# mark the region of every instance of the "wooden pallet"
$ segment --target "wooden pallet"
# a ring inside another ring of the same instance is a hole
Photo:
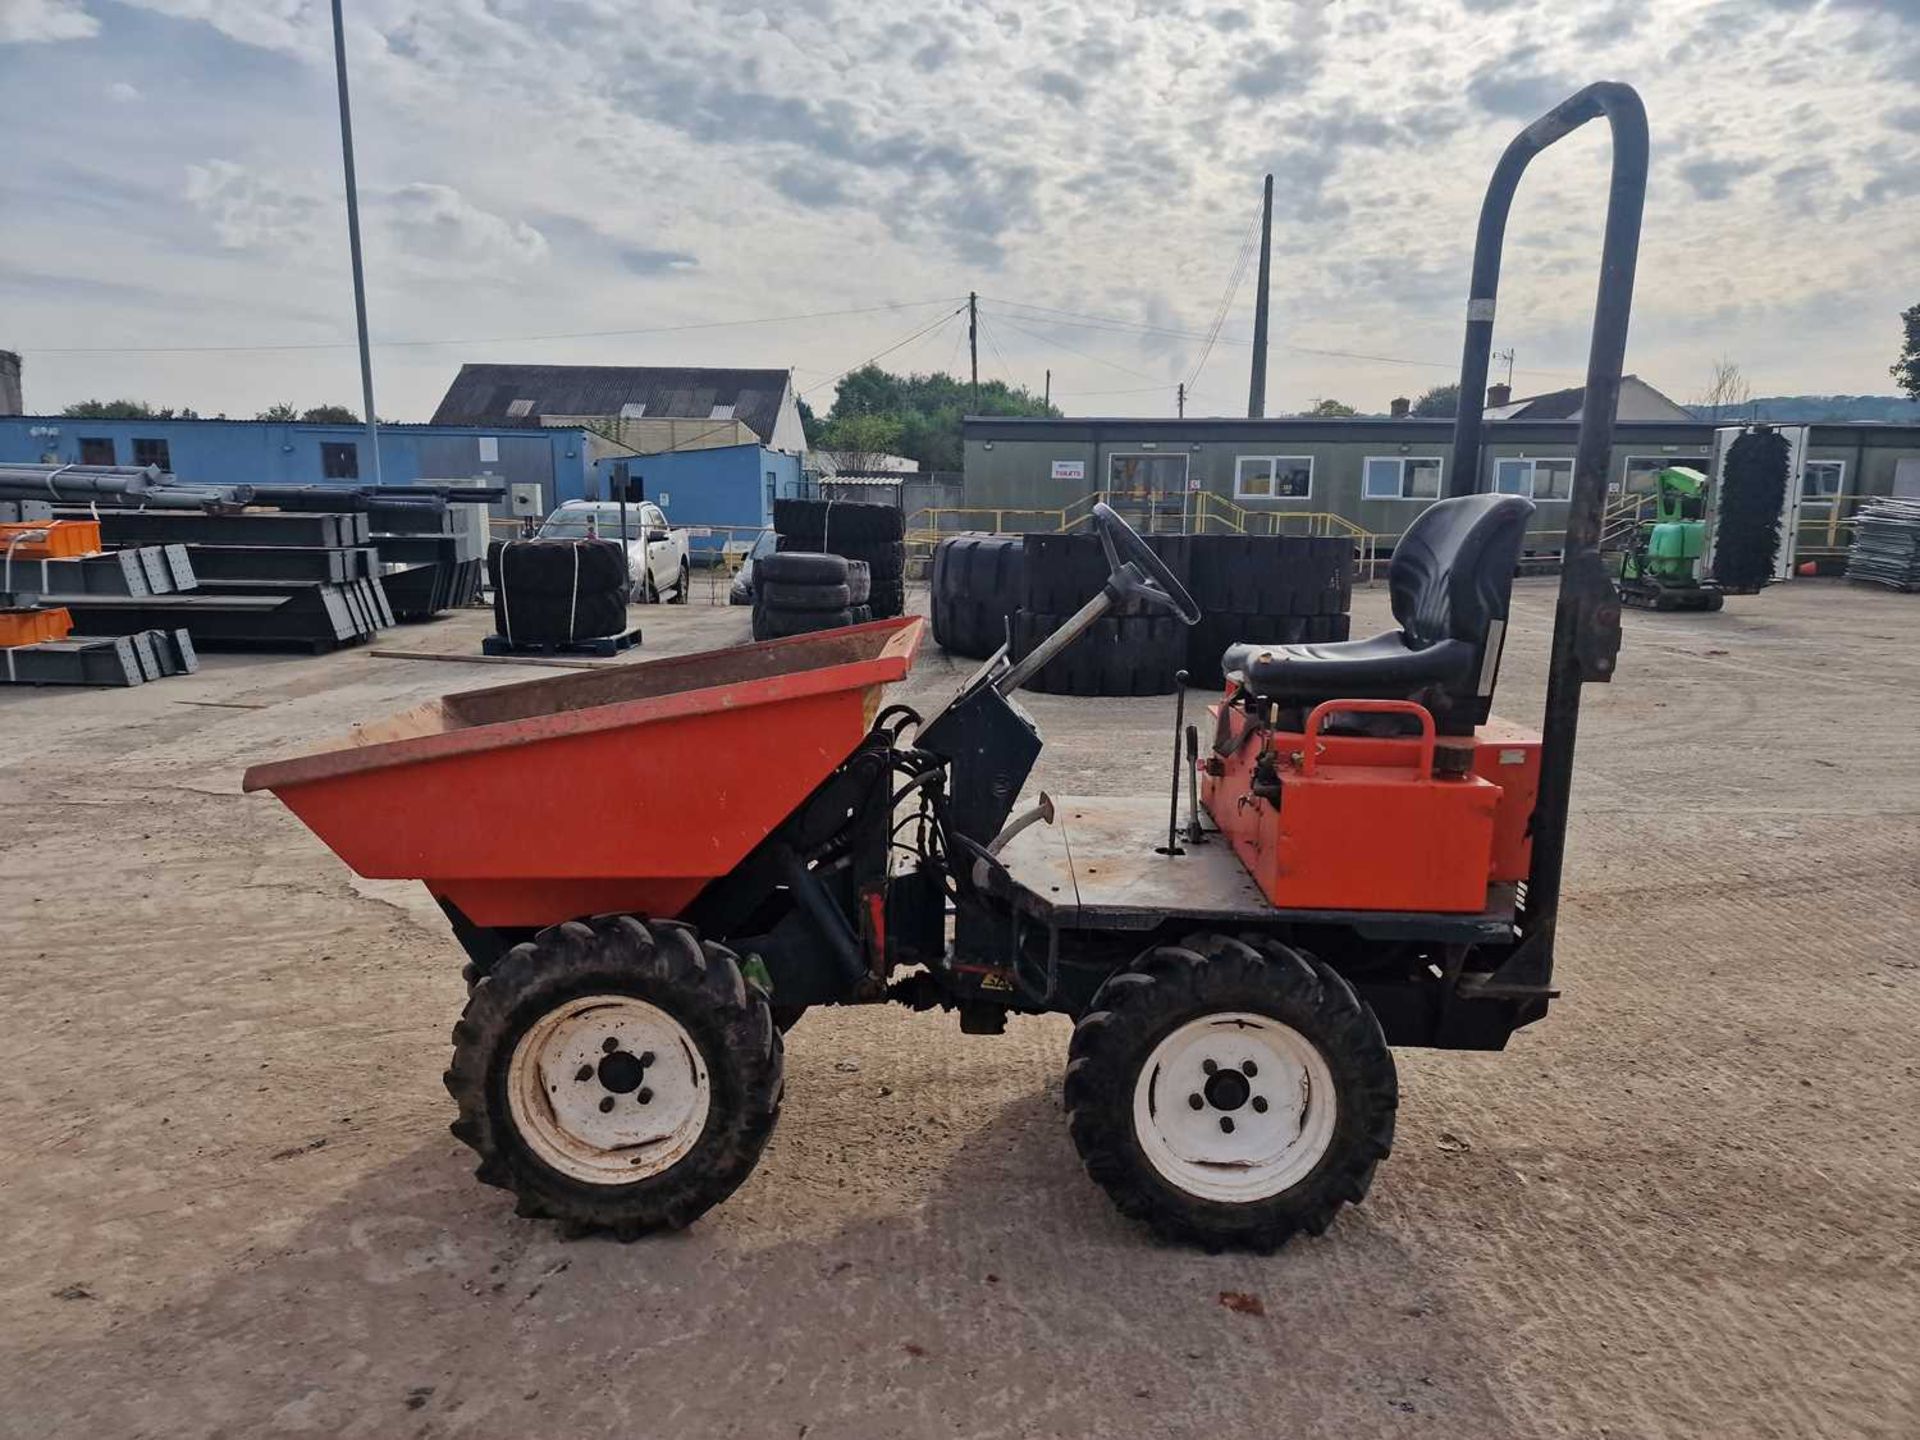
[[[642,639],[642,628],[636,627],[622,634],[566,643],[542,644],[517,644],[498,634],[487,635],[482,642],[482,654],[490,656],[610,656],[639,645]]]

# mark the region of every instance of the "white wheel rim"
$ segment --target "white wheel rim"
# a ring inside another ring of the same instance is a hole
[[[604,994],[576,998],[546,1013],[525,1032],[513,1050],[507,1078],[507,1103],[521,1138],[540,1161],[569,1178],[593,1184],[628,1184],[663,1173],[690,1152],[704,1130],[711,1103],[710,1079],[703,1058],[688,1032],[666,1011],[630,995]]]
[[[1330,1147],[1337,1119],[1337,1102],[1331,1072],[1319,1049],[1297,1030],[1271,1017],[1251,1012],[1218,1012],[1182,1024],[1159,1042],[1136,1077],[1133,1110],[1135,1135],[1150,1164],[1164,1179],[1190,1196],[1222,1203],[1248,1203],[1271,1199],[1309,1176]]]

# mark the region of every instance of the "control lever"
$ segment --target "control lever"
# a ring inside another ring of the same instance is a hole
[[[1187,827],[1187,839],[1190,846],[1206,843],[1206,836],[1202,827],[1198,794],[1198,733],[1196,725],[1188,725],[1185,730],[1185,744],[1189,782],[1189,819]]]
[[[1184,668],[1175,674],[1176,714],[1174,733],[1174,749],[1167,837],[1165,847],[1156,847],[1156,851],[1172,857],[1184,854],[1178,843],[1181,766],[1181,746],[1188,673]],[[1192,727],[1185,727],[1190,735]]]

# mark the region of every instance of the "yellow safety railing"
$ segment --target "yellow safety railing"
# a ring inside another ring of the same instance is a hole
[[[1866,502],[1884,497],[1854,494],[1819,498],[1803,498],[1796,530],[1796,554],[1844,552],[1852,545],[1858,509]]]
[[[1630,493],[1608,505],[1603,511],[1600,528],[1599,548],[1603,551],[1619,550],[1645,518],[1647,510],[1652,504],[1653,497],[1645,493]],[[1564,531],[1558,531],[1561,541],[1564,546]]]

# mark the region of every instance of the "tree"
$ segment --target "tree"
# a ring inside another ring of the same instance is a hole
[[[805,397],[799,397],[796,402],[803,429],[803,434],[808,448],[817,448],[818,438],[823,428],[823,423]]]
[[[842,471],[865,471],[881,468],[885,457],[896,454],[904,429],[901,420],[895,416],[872,414],[855,414],[832,420],[822,427],[817,448],[830,452]]]
[[[1896,363],[1889,370],[1909,399],[1920,401],[1920,303],[1903,312],[1901,318],[1904,329],[1903,347]]]
[[[360,421],[357,413],[348,407],[337,405],[326,405],[311,407],[302,411],[292,404],[283,402],[271,406],[255,415],[256,420],[285,423],[314,423],[356,424]]]
[[[1358,412],[1355,408],[1337,400],[1328,398],[1313,400],[1308,409],[1299,413],[1303,418],[1339,418],[1356,416]]]
[[[1737,363],[1724,357],[1713,361],[1710,379],[1701,396],[1692,407],[1697,417],[1712,422],[1717,422],[1730,412],[1736,413],[1752,399],[1752,390]]]
[[[1458,412],[1459,388],[1458,383],[1448,383],[1430,388],[1413,403],[1410,412],[1412,416],[1427,418],[1454,418]]]
[[[91,399],[70,404],[62,410],[61,415],[72,418],[101,419],[193,419],[200,418],[192,408],[155,407],[145,402],[122,398],[106,401]]]
[[[962,462],[962,418],[967,414],[1058,417],[1061,412],[1027,390],[996,381],[981,384],[976,395],[971,383],[943,373],[897,375],[870,364],[840,379],[834,403],[822,428],[822,448],[833,449],[834,427],[858,417],[880,418],[897,424],[898,432],[885,450],[914,459],[925,470],[958,470]]]

